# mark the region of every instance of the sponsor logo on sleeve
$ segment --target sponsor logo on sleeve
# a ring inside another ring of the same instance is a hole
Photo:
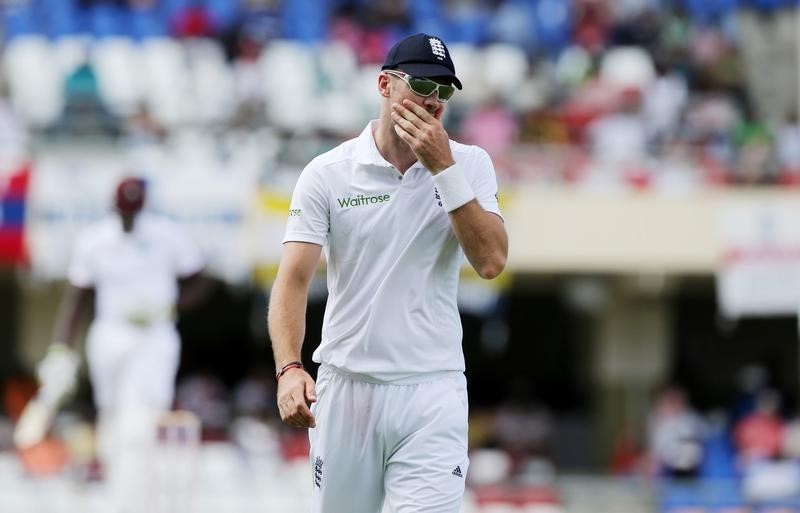
[[[301,213],[301,209],[297,208],[299,209],[290,209],[289,212],[289,217],[300,217],[302,212]]]

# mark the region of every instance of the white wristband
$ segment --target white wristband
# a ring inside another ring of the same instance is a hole
[[[454,165],[432,176],[433,181],[443,207],[447,212],[451,212],[467,203],[476,197],[472,188],[461,170]]]

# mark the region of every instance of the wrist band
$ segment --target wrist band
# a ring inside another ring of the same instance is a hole
[[[291,369],[296,368],[304,369],[304,365],[299,361],[295,361],[288,363],[281,368],[276,374],[276,381],[280,379],[287,371]]]
[[[433,181],[436,188],[444,209],[449,213],[467,203],[476,197],[472,188],[463,173],[454,165],[432,176]]]

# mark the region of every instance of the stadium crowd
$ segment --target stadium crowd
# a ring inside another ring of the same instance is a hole
[[[196,128],[214,132],[261,129],[288,150],[281,156],[290,162],[306,162],[308,153],[329,147],[360,131],[372,110],[354,91],[372,87],[381,56],[399,36],[416,31],[440,34],[452,47],[458,70],[471,86],[454,97],[446,125],[454,138],[482,146],[492,153],[501,180],[668,189],[727,184],[780,184],[790,186],[800,184],[800,136],[796,94],[796,0],[703,1],[679,0],[472,0],[383,2],[300,0],[168,0],[93,1],[17,0],[4,5],[3,87],[0,96],[0,143],[24,148],[32,136],[100,134],[132,142],[163,142],[178,132]]]

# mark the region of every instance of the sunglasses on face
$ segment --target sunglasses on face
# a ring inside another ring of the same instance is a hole
[[[427,78],[415,77],[399,71],[393,70],[384,70],[385,73],[395,76],[403,80],[415,94],[425,97],[429,96],[435,92],[438,92],[438,101],[444,103],[448,101],[453,95],[456,88],[452,85],[441,84]]]

